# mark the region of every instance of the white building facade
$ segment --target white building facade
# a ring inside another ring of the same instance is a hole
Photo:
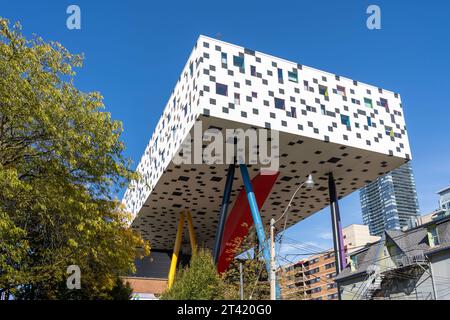
[[[293,209],[293,214],[289,221],[289,226],[303,219],[326,206],[328,201],[326,173],[333,172],[336,179],[340,198],[360,188],[387,172],[411,160],[411,155],[400,95],[393,92],[272,56],[204,36],[200,36],[165,107],[161,117],[137,167],[143,179],[130,185],[123,198],[127,210],[136,218],[132,227],[139,230],[158,247],[170,248],[176,229],[176,213],[184,208],[192,211],[197,230],[204,235],[203,241],[207,243],[212,239],[218,211],[227,166],[223,164],[212,165],[175,165],[172,160],[179,152],[183,142],[189,133],[195,141],[194,124],[203,122],[203,130],[212,127],[222,130],[229,128],[263,128],[280,133],[279,168],[280,176],[271,196],[261,211],[264,223],[272,216],[277,216],[287,203],[298,180],[311,173],[315,176],[316,188],[312,193],[300,195]],[[231,202],[235,200],[238,188],[233,190]]]

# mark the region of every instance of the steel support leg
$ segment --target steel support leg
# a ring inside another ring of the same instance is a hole
[[[197,248],[197,244],[196,237],[191,214],[189,210],[187,210],[187,215],[188,227],[189,235],[191,246],[192,255],[194,255],[196,252]]]
[[[221,246],[224,229],[228,211],[228,207],[230,198],[235,171],[235,165],[231,163],[228,169],[227,176],[220,212],[218,225],[216,230],[216,234],[213,253],[214,257],[214,261],[217,266],[220,253]]]
[[[244,184],[251,212],[259,242],[262,249],[267,271],[269,276],[271,268],[270,265],[270,247],[266,237],[263,225],[255,195],[252,186],[247,167],[245,164],[240,164],[240,169]],[[280,289],[277,283],[276,288],[276,294],[278,300],[280,296]]]
[[[338,275],[341,271],[345,269],[346,265],[346,260],[344,243],[343,238],[338,199],[335,182],[334,178],[332,173],[329,173],[329,177],[328,182],[329,190],[330,206],[332,225],[335,260],[336,274]],[[340,288],[338,286],[338,295],[340,301],[341,299]]]
[[[184,212],[181,212],[176,236],[174,248],[172,256],[170,268],[168,278],[168,286],[169,290],[172,287],[175,277],[178,259],[179,252],[180,250],[183,232],[184,220]]]

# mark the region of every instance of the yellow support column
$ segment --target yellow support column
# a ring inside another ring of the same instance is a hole
[[[193,224],[192,217],[190,211],[187,211],[188,228],[189,232],[190,241],[192,250],[192,254],[195,254],[197,247],[197,243],[194,229]]]
[[[183,232],[184,220],[184,213],[183,211],[180,215],[180,220],[179,220],[177,232],[173,252],[168,279],[168,288],[170,289],[172,286],[175,278],[176,270],[178,259],[179,252],[180,250]]]

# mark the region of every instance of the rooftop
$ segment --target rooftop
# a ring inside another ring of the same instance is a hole
[[[351,277],[358,276],[367,271],[370,266],[377,265],[381,266],[386,258],[380,258],[379,254],[380,244],[385,248],[386,242],[390,242],[396,245],[400,251],[400,256],[394,258],[399,259],[403,256],[410,259],[411,261],[420,256],[425,256],[434,254],[440,251],[450,249],[450,217],[446,217],[439,220],[429,222],[406,231],[389,230],[385,232],[381,240],[359,250],[350,255],[356,258],[357,263],[356,270],[352,271],[349,264],[335,279],[339,281]],[[439,235],[440,243],[432,247],[428,242],[428,227],[431,225],[442,226],[436,228]]]
[[[445,193],[450,192],[450,186],[446,187],[438,191],[437,194],[441,195]]]

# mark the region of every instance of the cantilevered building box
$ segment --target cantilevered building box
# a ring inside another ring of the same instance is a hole
[[[144,237],[151,241],[152,248],[172,250],[174,243],[179,213],[188,209],[192,215],[199,245],[212,247],[215,234],[228,164],[176,164],[172,161],[180,152],[183,143],[197,140],[193,129],[201,123],[203,130],[213,128],[223,131],[234,128],[266,128],[279,133],[278,165],[279,176],[261,210],[262,222],[268,226],[270,218],[280,216],[296,188],[312,173],[316,183],[313,189],[299,192],[290,211],[289,226],[329,205],[328,173],[333,173],[340,199],[411,159],[411,155],[400,96],[393,92],[241,47],[206,37],[200,36],[179,78],[153,134],[137,167],[143,178],[140,182],[131,184],[124,197],[126,208],[134,214],[133,228],[140,231]],[[236,174],[230,201],[232,207],[243,184],[241,176]],[[248,167],[252,179],[265,165],[254,164]],[[224,139],[223,144],[236,142]],[[183,154],[187,156],[194,158],[194,154]]]

